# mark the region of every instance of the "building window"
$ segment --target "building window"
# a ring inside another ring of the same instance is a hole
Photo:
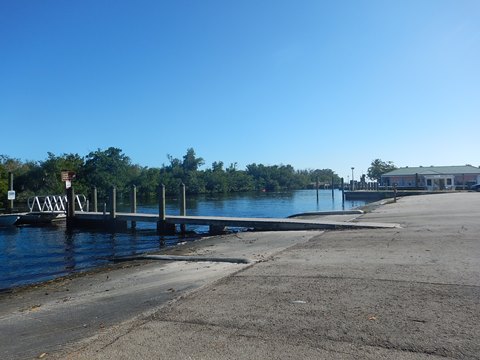
[[[427,186],[432,186],[432,180],[431,179],[427,179]]]
[[[452,184],[452,179],[451,178],[447,178],[446,181],[447,186],[451,186]]]

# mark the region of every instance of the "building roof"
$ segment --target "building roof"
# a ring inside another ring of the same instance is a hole
[[[390,176],[406,176],[418,174],[419,175],[453,175],[472,174],[476,174],[480,175],[480,168],[469,165],[463,166],[435,166],[421,167],[409,167],[399,168],[389,172],[382,175],[383,177]]]

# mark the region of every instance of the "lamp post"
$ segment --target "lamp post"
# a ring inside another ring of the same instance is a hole
[[[351,167],[352,173],[352,191],[356,190],[355,189],[354,178],[354,167]]]

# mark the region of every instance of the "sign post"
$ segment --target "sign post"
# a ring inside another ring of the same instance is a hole
[[[63,170],[62,172],[61,170],[61,179],[64,183],[65,181],[65,188],[68,189],[72,186],[72,180],[75,179],[76,175],[76,173],[72,171]]]
[[[15,200],[16,196],[16,192],[12,190],[11,190],[7,192],[7,199],[12,201]]]
[[[74,171],[61,170],[61,179],[65,184],[66,191],[67,197],[67,226],[72,223],[75,215],[75,194],[74,189],[72,186],[72,181],[76,175]]]
[[[8,177],[8,190],[9,190],[7,194],[8,200],[8,212],[12,213],[14,204],[15,196],[15,192],[13,189],[13,173],[11,172],[9,172]]]

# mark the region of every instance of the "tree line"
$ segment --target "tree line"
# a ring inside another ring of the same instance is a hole
[[[105,199],[111,187],[115,186],[119,197],[127,197],[133,185],[137,187],[137,196],[145,202],[157,198],[159,184],[165,184],[167,195],[177,195],[181,182],[186,185],[187,194],[220,193],[255,191],[274,191],[304,189],[312,186],[318,180],[320,184],[340,183],[340,177],[330,169],[296,170],[290,165],[267,165],[251,163],[243,170],[238,169],[236,162],[227,166],[221,161],[214,161],[208,169],[200,169],[205,163],[203,159],[197,156],[193,148],[189,148],[181,159],[167,155],[168,163],[158,167],[145,167],[134,163],[120,148],[110,147],[106,150],[98,149],[83,157],[77,154],[68,154],[56,155],[50,152],[44,161],[24,161],[0,154],[0,207],[6,207],[8,184],[8,172],[14,173],[14,189],[17,193],[17,200],[22,201],[33,195],[61,194],[65,193],[65,185],[61,178],[61,171],[66,170],[75,172],[76,176],[73,182],[76,193],[89,194],[95,185],[100,199]]]

